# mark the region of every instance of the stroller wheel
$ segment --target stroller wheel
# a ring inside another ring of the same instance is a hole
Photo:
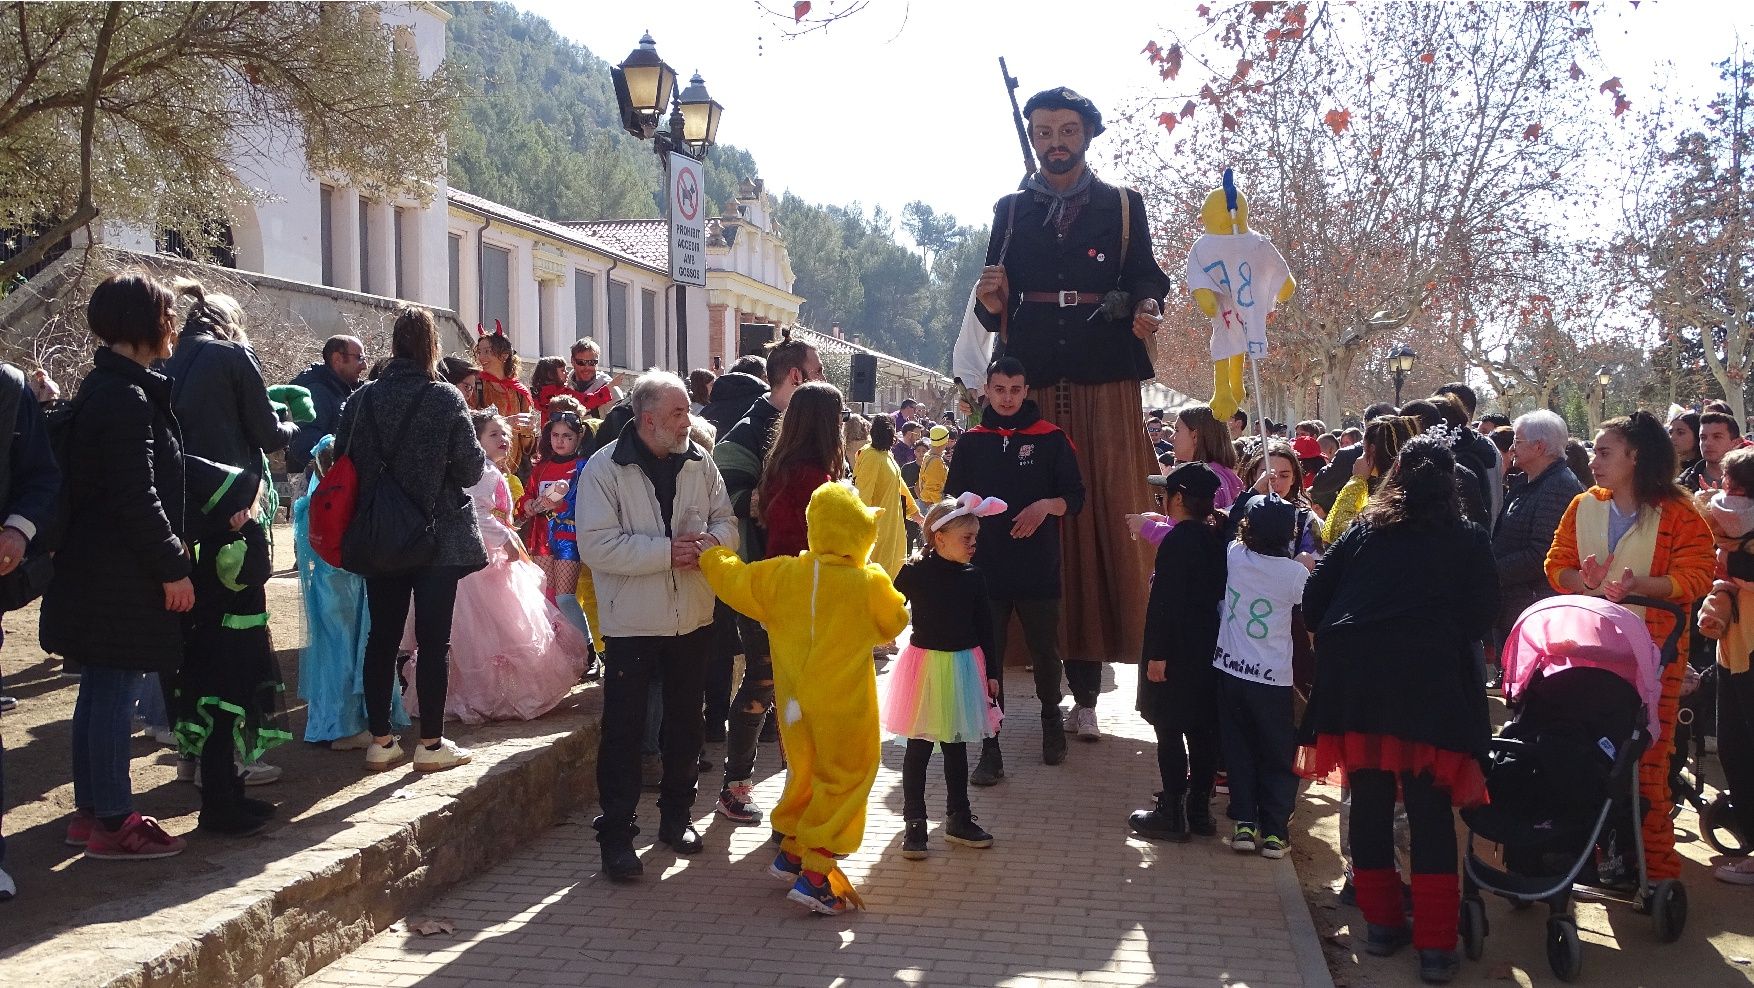
[[[1684,930],[1688,913],[1688,905],[1685,887],[1678,879],[1668,879],[1660,881],[1651,894],[1649,909],[1658,940],[1663,943],[1671,943],[1677,941]]]
[[[1546,945],[1548,959],[1552,970],[1559,979],[1566,982],[1574,981],[1580,972],[1582,959],[1581,943],[1575,921],[1571,916],[1557,916],[1549,919],[1547,924]]]
[[[1753,850],[1748,843],[1749,835],[1743,835],[1736,831],[1732,793],[1720,792],[1704,802],[1699,813],[1701,834],[1712,847],[1721,853],[1731,857],[1745,857]]]
[[[1483,953],[1484,941],[1489,932],[1489,927],[1482,900],[1478,897],[1467,897],[1461,901],[1460,927],[1459,932],[1467,958],[1472,961],[1479,960]]]

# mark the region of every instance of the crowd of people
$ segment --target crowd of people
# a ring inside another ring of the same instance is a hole
[[[862,901],[835,862],[860,847],[881,734],[905,738],[903,857],[929,856],[925,777],[936,749],[947,786],[943,840],[981,849],[997,839],[977,818],[969,789],[1004,781],[1005,658],[1015,618],[1039,703],[1042,765],[1064,763],[1070,738],[1100,741],[1104,661],[1070,624],[1081,531],[1140,544],[1143,624],[1129,651],[1140,662],[1136,706],[1157,733],[1158,791],[1128,824],[1142,838],[1179,841],[1220,835],[1213,805],[1227,795],[1228,846],[1274,860],[1287,854],[1301,776],[1345,785],[1345,896],[1362,910],[1370,953],[1414,945],[1427,981],[1455,974],[1459,885],[1454,809],[1481,802],[1497,656],[1520,613],[1555,593],[1673,601],[1701,615],[1661,683],[1662,735],[1640,763],[1646,862],[1652,880],[1677,876],[1668,768],[1680,706],[1714,678],[1719,752],[1731,789],[1754,790],[1754,699],[1741,597],[1754,591],[1754,565],[1739,561],[1754,526],[1754,453],[1723,409],[1609,419],[1591,439],[1580,475],[1565,421],[1551,411],[1481,416],[1471,387],[1453,382],[1399,408],[1375,404],[1351,427],[1222,420],[1205,404],[1151,412],[1106,443],[1138,446],[1158,509],[1100,517],[1088,450],[1045,416],[1023,360],[997,356],[959,430],[907,400],[892,415],[854,416],[809,344],[786,336],[720,374],[611,376],[591,339],[525,369],[503,332],[483,332],[467,355],[446,356],[432,313],[410,306],[396,314],[386,355],[339,335],[288,385],[265,383],[234,299],[130,271],[105,280],[89,299],[94,367],[67,402],[11,367],[0,375],[0,413],[16,421],[0,472],[0,586],[8,608],[42,595],[41,642],[80,676],[70,752],[75,808],[66,839],[96,859],[163,858],[187,845],[133,807],[127,762],[136,712],[179,750],[180,776],[202,788],[198,832],[233,838],[261,831],[275,805],[246,793],[280,772],[262,757],[290,734],[266,607],[281,460],[308,639],[298,658],[305,741],[362,753],[365,770],[441,771],[471,761],[445,723],[540,717],[587,679],[603,683],[596,831],[607,876],[636,879],[639,791],[657,788],[657,840],[681,855],[704,849],[692,819],[701,772],[722,768],[715,812],[735,824],[773,826],[771,872],[805,908],[835,914]],[[777,744],[787,788],[770,813],[753,796],[761,748]],[[390,552],[379,529],[397,512],[416,522]],[[1715,870],[1725,882],[1754,884],[1745,860]],[[1659,642],[1675,619],[1654,608],[1644,618]],[[337,498],[351,490],[355,513],[334,532]],[[1608,885],[1627,877],[1604,855],[1595,877]],[[722,765],[707,760],[708,741],[725,742]]]

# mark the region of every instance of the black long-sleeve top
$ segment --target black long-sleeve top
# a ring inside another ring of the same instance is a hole
[[[1155,374],[1146,343],[1132,334],[1132,307],[1146,298],[1164,299],[1173,284],[1156,262],[1149,221],[1141,194],[1094,180],[1086,201],[1062,238],[1048,216],[1048,202],[1027,191],[1019,192],[1009,246],[1003,260],[1012,293],[1006,304],[1012,313],[1003,352],[1024,362],[1030,386],[1043,387],[1064,380],[1079,383],[1150,380]],[[1103,294],[1117,288],[1129,294],[1128,314],[1120,320],[1104,318],[1093,303],[1069,306],[1021,301],[1021,292],[1071,292]],[[985,263],[997,265],[1011,217],[1011,195],[997,202]],[[1126,257],[1121,256],[1121,195],[1130,200]],[[1000,319],[977,303],[975,316],[989,332],[998,332]]]
[[[982,571],[973,565],[952,562],[934,554],[927,554],[921,560],[905,562],[894,581],[895,587],[908,599],[912,617],[911,643],[921,649],[954,652],[980,646],[984,657],[987,679],[998,679],[1003,659],[995,652],[993,623]]]
[[[1189,521],[1172,528],[1158,547],[1153,580],[1148,601],[1141,662],[1165,661],[1172,676],[1176,670],[1211,666],[1219,632],[1219,607],[1225,592],[1227,572],[1225,544],[1214,526]]]

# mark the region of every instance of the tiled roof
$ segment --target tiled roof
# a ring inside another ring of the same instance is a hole
[[[451,203],[530,229],[552,238],[624,259],[667,275],[669,271],[667,235],[662,220],[609,221],[602,223],[560,224],[454,188],[446,192]],[[657,245],[655,253],[651,248],[640,250],[624,245],[622,241],[598,234],[594,227],[616,227],[624,225],[634,227],[651,226]]]
[[[636,259],[645,264],[668,271],[670,265],[667,222],[663,218],[595,221],[568,221],[564,225],[615,247],[618,251]]]

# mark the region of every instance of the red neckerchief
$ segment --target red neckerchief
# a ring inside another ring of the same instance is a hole
[[[983,433],[1002,436],[1002,451],[1008,449],[1009,439],[1015,435],[1040,436],[1062,431],[1056,426],[1039,417],[1035,422],[1020,428],[993,427],[983,423],[968,430],[971,433]]]

